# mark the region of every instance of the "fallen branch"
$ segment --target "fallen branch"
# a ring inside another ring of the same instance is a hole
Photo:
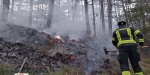
[[[27,57],[26,57],[23,62],[20,68],[18,73],[20,73],[26,61]]]
[[[47,65],[41,62],[42,66],[47,69],[48,72],[50,72],[50,70],[48,66],[45,66]]]

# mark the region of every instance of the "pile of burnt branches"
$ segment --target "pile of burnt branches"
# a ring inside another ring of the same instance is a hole
[[[61,49],[59,50],[63,50],[65,47],[68,52],[66,53],[57,52],[53,55],[51,55],[48,51],[44,51],[39,49],[28,46],[21,43],[17,43],[7,42],[2,39],[4,38],[0,38],[0,64],[5,63],[9,64],[9,65],[13,66],[13,68],[15,72],[30,71],[40,72],[51,71],[56,71],[62,68],[67,65],[68,66],[73,67],[77,67],[83,69],[83,71],[89,67],[93,67],[88,64],[90,63],[94,65],[94,63],[102,66],[99,66],[98,68],[91,72],[94,74],[98,73],[98,74],[102,73],[104,68],[108,69],[109,67],[109,62],[105,62],[103,66],[102,65],[102,63],[96,63],[99,61],[94,58],[92,59],[97,61],[88,60],[91,58],[87,56],[88,49],[89,47],[85,45],[82,41],[72,40],[67,40],[66,42],[58,41],[57,39],[56,46]],[[23,65],[23,63],[25,59],[25,63]],[[55,50],[56,50],[56,48],[52,49]],[[64,48],[61,48],[59,47],[63,47]],[[86,70],[85,72],[87,72]]]
[[[0,40],[0,63],[7,63],[11,65],[12,66],[13,66],[15,72],[18,72],[20,69],[23,71],[26,70],[26,71],[30,70],[39,72],[47,70],[49,71],[50,70],[56,71],[57,70],[64,65],[70,63],[68,62],[72,62],[74,60],[74,56],[70,54],[67,54],[57,53],[53,56],[51,56],[47,53],[46,52],[42,52],[42,50],[39,50],[32,47],[27,46],[21,43],[13,43],[4,41],[1,37]],[[25,64],[22,64],[25,58],[27,58],[25,62]],[[23,66],[22,69],[21,69],[21,66]]]

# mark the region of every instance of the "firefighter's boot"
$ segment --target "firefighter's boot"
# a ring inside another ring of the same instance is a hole
[[[143,72],[135,72],[137,73],[133,73],[136,75],[143,75]]]
[[[123,70],[122,75],[131,75],[130,72],[131,71],[124,71]]]

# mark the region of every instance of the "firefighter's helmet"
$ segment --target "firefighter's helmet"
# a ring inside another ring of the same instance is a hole
[[[126,22],[124,21],[120,21],[119,23],[118,21],[118,26],[122,25],[126,25]]]

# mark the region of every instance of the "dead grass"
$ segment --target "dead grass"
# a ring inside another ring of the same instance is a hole
[[[141,53],[141,61],[139,62],[143,70],[144,74],[145,75],[150,75],[149,72],[150,74],[150,54],[148,53],[141,52],[140,55]]]
[[[115,59],[110,61],[112,74],[115,75],[121,75],[121,73],[119,63],[119,62]],[[110,75],[110,74],[109,73],[109,75]]]

